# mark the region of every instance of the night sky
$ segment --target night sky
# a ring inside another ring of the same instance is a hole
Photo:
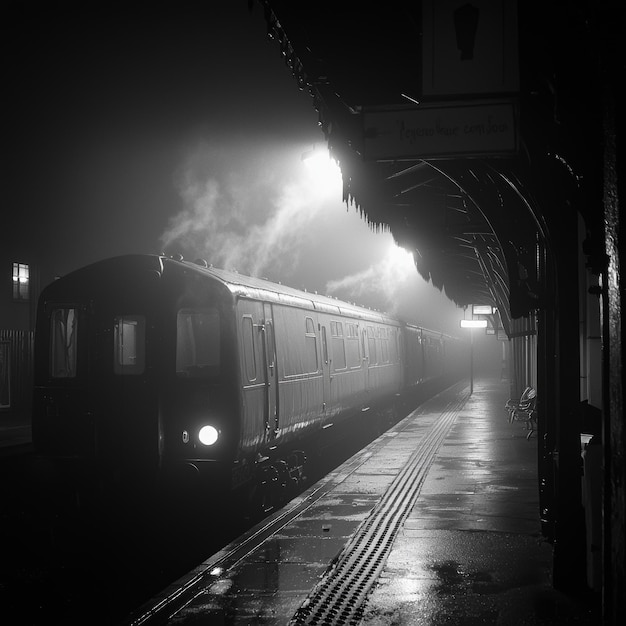
[[[462,315],[439,291],[425,284],[402,252],[394,251],[390,233],[374,233],[354,209],[342,203],[340,178],[317,180],[300,157],[315,146],[326,147],[309,93],[299,90],[274,41],[268,39],[261,7],[255,3],[250,12],[247,0],[199,2],[74,3],[12,2],[4,9],[5,112],[2,119],[6,161],[0,243],[5,246],[34,250],[50,274],[59,276],[93,261],[125,253],[180,253],[190,260],[201,256],[217,266],[230,268],[401,314],[430,327],[444,320],[453,331]],[[412,294],[401,303],[400,294]]]

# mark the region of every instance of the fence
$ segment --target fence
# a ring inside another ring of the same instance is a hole
[[[33,331],[0,330],[0,411],[15,410],[26,410],[31,406],[32,398],[33,374],[33,345],[34,335]]]

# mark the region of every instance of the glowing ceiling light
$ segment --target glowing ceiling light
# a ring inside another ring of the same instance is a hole
[[[301,159],[305,166],[306,170],[316,185],[322,185],[325,187],[335,187],[341,190],[342,182],[341,170],[337,162],[332,159],[326,149],[313,149],[302,154]]]
[[[413,274],[416,270],[413,253],[405,248],[397,245],[393,242],[388,254],[388,258],[394,270],[399,274],[404,276]]]
[[[460,324],[461,328],[486,328],[488,324],[487,320],[460,320]]]
[[[491,305],[472,305],[472,310],[474,315],[491,315],[495,313],[495,308]]]

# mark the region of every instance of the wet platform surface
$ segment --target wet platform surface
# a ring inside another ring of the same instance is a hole
[[[399,534],[376,587],[368,600],[363,623],[372,626],[396,624],[435,625],[598,624],[598,617],[589,605],[555,591],[551,586],[552,546],[541,536],[537,481],[537,439],[526,440],[527,433],[519,422],[508,423],[503,407],[508,395],[508,386],[498,381],[480,381],[458,416],[432,465],[417,502]]]
[[[600,623],[589,604],[556,591],[551,586],[552,546],[541,536],[537,481],[537,439],[528,439],[521,423],[509,423],[504,405],[508,397],[508,384],[500,380],[475,381],[473,395],[461,384],[435,397],[280,511],[251,531],[238,543],[252,546],[244,555],[233,543],[141,609],[126,623],[147,624],[151,613],[186,587],[186,599],[157,623],[193,626],[204,624],[364,624],[370,626],[405,625],[502,625],[595,624]],[[439,429],[438,439],[429,448],[431,456],[426,459],[399,527],[356,612],[332,613],[320,620],[302,612],[345,557],[346,546],[353,543],[395,483],[397,475],[416,457],[415,451],[431,438],[434,429]]]

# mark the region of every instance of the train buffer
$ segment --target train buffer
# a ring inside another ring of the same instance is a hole
[[[313,486],[132,613],[124,625],[267,624],[278,626],[305,624],[377,624],[445,623],[454,626],[470,623],[499,624],[595,624],[598,618],[582,599],[555,591],[551,585],[552,546],[541,537],[536,469],[536,447],[510,435],[509,424],[501,419],[501,409],[506,400],[506,384],[494,379],[476,381],[472,396],[463,382],[435,396]],[[549,604],[551,618],[544,613]]]

